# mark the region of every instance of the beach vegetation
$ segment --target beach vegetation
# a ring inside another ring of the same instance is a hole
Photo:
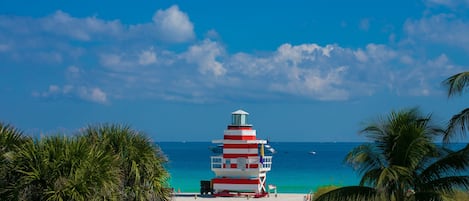
[[[448,124],[446,134],[444,137],[444,142],[449,142],[450,139],[454,137],[458,134],[462,136],[465,136],[469,129],[469,108],[466,108],[461,111],[453,116],[450,120]],[[462,95],[464,91],[469,88],[469,70],[464,72],[458,73],[450,77],[443,81],[443,85],[447,88],[448,93],[448,97],[452,97],[458,95]]]
[[[326,193],[336,189],[340,187],[332,185],[331,185],[327,185],[325,186],[321,186],[317,188],[312,197],[313,199],[311,200],[316,201],[317,199],[317,198]]]
[[[11,188],[11,184],[15,182],[20,178],[19,172],[11,171],[15,169],[15,165],[14,161],[15,153],[17,153],[25,143],[29,143],[32,139],[23,134],[23,132],[16,128],[11,125],[0,122],[0,200],[7,199],[14,196]]]
[[[0,124],[0,158],[2,162],[0,166],[0,200],[29,200],[33,201],[86,200],[154,200],[163,201],[171,199],[167,186],[168,174],[163,165],[167,161],[161,150],[142,133],[134,130],[127,126],[110,124],[90,126],[82,130],[78,135],[68,136],[59,134],[33,139],[25,136],[19,131],[8,125]]]
[[[431,115],[424,115],[416,108],[394,111],[366,125],[360,133],[371,141],[352,149],[346,157],[345,162],[349,164],[363,176],[357,186],[346,186],[328,192],[318,197],[316,201],[329,201],[368,200],[379,201],[383,200],[390,201],[440,201],[447,200],[456,190],[469,190],[469,176],[463,173],[469,169],[469,146],[453,151],[445,147],[436,145],[434,141],[445,134],[444,130],[431,121]]]
[[[166,182],[169,178],[169,174],[165,169],[163,165],[167,160],[163,153],[147,136],[142,133],[132,129],[126,125],[120,125],[105,124],[101,125],[91,126],[83,130],[83,134],[89,143],[99,145],[101,149],[109,152],[118,158],[118,166],[120,170],[121,176],[119,187],[120,200],[164,200],[171,196],[171,191],[166,187]]]

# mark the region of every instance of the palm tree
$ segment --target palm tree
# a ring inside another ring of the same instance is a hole
[[[169,175],[164,167],[166,159],[161,150],[153,143],[143,133],[136,131],[125,125],[115,125],[103,124],[105,125],[90,126],[83,131],[84,136],[88,139],[90,143],[99,145],[105,150],[115,155],[119,160],[119,167],[121,172],[120,195],[120,200],[171,200],[170,191],[168,187],[167,182]]]
[[[20,178],[12,186],[15,196],[8,200],[49,200],[53,201],[57,200],[117,200],[116,194],[118,187],[120,173],[117,167],[117,158],[99,149],[99,147],[89,144],[87,140],[81,137],[66,137],[58,135],[43,138],[26,143],[16,154],[15,159],[15,172],[20,173]]]
[[[445,196],[460,188],[469,189],[469,176],[461,175],[462,171],[467,170],[469,166],[469,146],[456,152],[436,146],[433,142],[438,136],[442,135],[443,130],[432,124],[430,115],[424,116],[416,109],[391,112],[387,118],[381,118],[376,122],[372,122],[360,132],[373,142],[361,145],[353,149],[346,157],[345,161],[353,166],[362,176],[359,186],[349,186],[336,189],[322,195],[315,200],[319,201],[372,200],[403,201],[409,200],[422,201],[436,201],[443,200]]]
[[[464,136],[469,128],[469,108],[466,108],[459,113],[453,116],[449,121],[447,131],[443,141],[448,142],[448,140],[456,134],[454,133],[459,133]],[[462,72],[454,75],[446,79],[443,83],[448,89],[448,97],[457,95],[461,95],[468,86],[469,88],[469,71],[465,71],[467,72]]]
[[[31,140],[29,137],[23,135],[22,131],[19,130],[8,124],[0,123],[0,198],[8,199],[14,196],[9,188],[10,184],[11,184],[18,180],[19,176],[18,174],[14,172],[15,168],[13,161],[14,159],[14,154],[19,150],[22,145]]]

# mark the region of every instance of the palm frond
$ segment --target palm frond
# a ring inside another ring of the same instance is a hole
[[[420,173],[418,178],[423,182],[427,182],[432,180],[457,173],[462,172],[469,170],[469,144],[465,148],[455,151],[449,152],[441,158],[437,160],[432,163]]]
[[[145,135],[141,132],[131,129],[128,125],[110,124],[104,124],[100,125],[90,126],[86,129],[82,133],[94,143],[98,142],[102,148],[111,152],[119,158],[119,167],[122,173],[121,180],[122,185],[120,190],[124,199],[129,200],[155,200],[154,198],[158,198],[157,200],[166,200],[170,199],[170,193],[166,189],[169,176],[168,172],[164,169],[164,164],[167,160],[159,148]]]
[[[442,84],[448,89],[448,97],[450,97],[456,95],[461,95],[463,92],[465,88],[469,86],[469,71],[465,71],[467,72],[462,72],[454,75],[444,80]]]
[[[447,201],[443,195],[439,193],[429,191],[431,192],[417,192],[413,195],[414,201]]]
[[[461,137],[464,137],[469,128],[469,108],[466,108],[459,113],[454,115],[453,116],[450,120],[447,127],[443,140],[446,144],[447,143],[449,142],[451,138],[455,137],[457,133],[461,134]]]
[[[395,189],[389,189],[389,185],[390,185],[397,182],[408,183],[408,179],[409,181],[412,177],[413,172],[408,168],[406,167],[393,165],[385,168],[381,171],[379,176],[375,187],[378,188],[387,188],[390,190],[397,190]]]
[[[455,189],[461,189],[468,190],[469,188],[469,176],[447,176],[449,177],[444,177],[432,180],[432,181],[422,184],[420,184],[416,190],[416,191],[421,192],[436,192],[440,193],[445,194],[453,193]]]
[[[367,172],[368,171],[375,169],[379,169],[385,166],[386,166],[385,161],[382,157],[381,153],[377,150],[376,146],[370,143],[367,143],[356,147],[350,151],[347,155],[345,159],[345,163],[349,164],[361,174],[363,174]]]
[[[313,200],[317,201],[351,201],[355,200],[366,201],[377,201],[378,194],[376,190],[373,188],[362,186],[346,186],[348,187],[344,187],[333,190],[323,194]]]

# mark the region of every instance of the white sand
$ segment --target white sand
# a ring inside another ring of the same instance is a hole
[[[174,196],[173,197],[173,201],[195,201],[199,200],[212,201],[242,201],[246,200],[259,201],[305,201],[306,199],[307,194],[291,194],[283,193],[277,194],[277,198],[274,193],[272,194],[268,197],[257,198],[249,197],[213,197],[209,195],[207,195],[201,196],[200,194],[192,193],[182,193]]]

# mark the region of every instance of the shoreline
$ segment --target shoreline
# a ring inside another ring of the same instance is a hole
[[[251,196],[246,196],[224,197],[215,197],[211,195],[201,195],[198,193],[175,193],[172,197],[172,201],[191,201],[203,199],[203,200],[220,201],[246,200],[250,200],[251,199],[255,200],[270,201],[301,201],[310,200],[310,194],[291,193],[287,193],[269,194],[269,195],[265,197],[255,198]]]

